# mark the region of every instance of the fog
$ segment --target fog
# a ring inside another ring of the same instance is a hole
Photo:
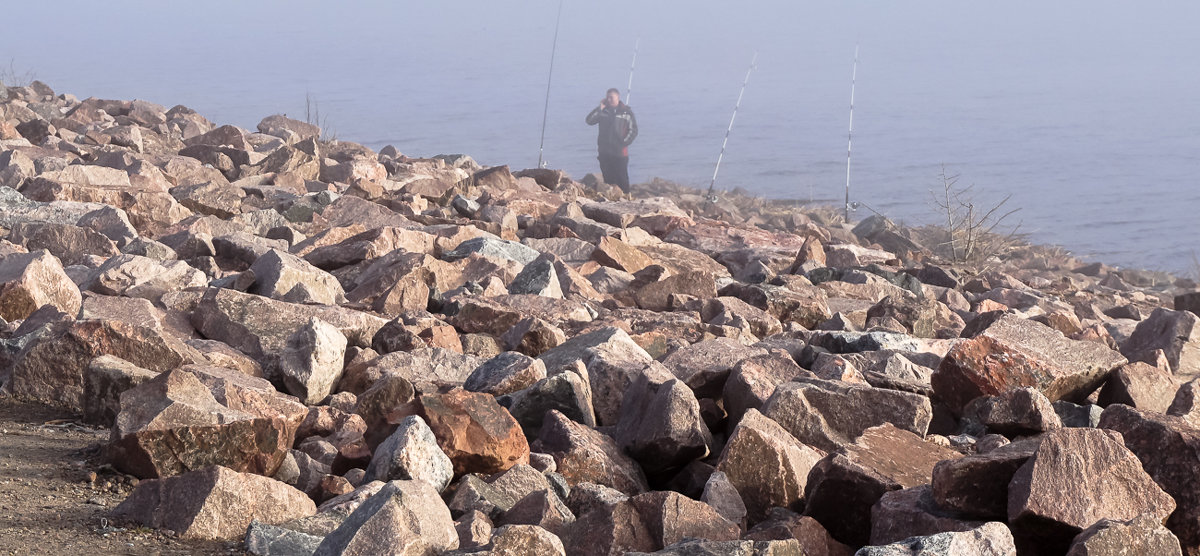
[[[595,132],[582,119],[610,86],[625,90],[634,43],[641,40],[631,99],[642,131],[630,154],[634,182],[657,176],[706,187],[747,65],[756,50],[758,58],[717,184],[780,198],[839,200],[844,186],[850,71],[855,45],[861,46],[855,114],[853,196],[873,209],[907,221],[932,220],[927,194],[944,162],[989,203],[1009,194],[1033,237],[1125,264],[1171,268],[1194,246],[1200,140],[1200,35],[1194,32],[1200,5],[1181,1],[1137,3],[1094,1],[975,3],[935,0],[836,3],[669,1],[565,2],[555,55],[546,132],[545,160],[577,177],[595,170]],[[377,148],[389,143],[414,156],[465,151],[485,164],[536,165],[558,1],[484,2],[9,2],[0,41],[0,61],[77,97],[144,98],[165,105],[185,104],[217,122],[252,128],[264,115],[279,112],[304,119],[306,97],[314,99],[329,132]]]

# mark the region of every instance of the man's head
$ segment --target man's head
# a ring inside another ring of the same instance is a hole
[[[607,105],[615,107],[619,105],[620,101],[620,91],[615,88],[611,88],[607,90],[606,97],[606,101]]]

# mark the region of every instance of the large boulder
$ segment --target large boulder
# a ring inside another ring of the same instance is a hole
[[[242,537],[252,521],[270,524],[278,524],[314,515],[316,511],[315,503],[302,492],[277,480],[251,473],[240,473],[221,466],[210,466],[177,476],[140,482],[134,490],[110,515],[114,518],[172,531],[182,537],[213,540],[230,540]]]
[[[262,255],[251,265],[250,270],[254,274],[255,284],[252,292],[275,299],[297,303],[312,303],[333,305],[345,302],[345,292],[335,277],[316,267],[299,257],[277,249],[271,249]]]
[[[330,395],[342,375],[347,344],[346,337],[335,327],[315,317],[305,325],[290,335],[279,363],[279,374],[288,392],[296,396],[305,404],[317,404]]]
[[[1176,503],[1143,469],[1137,457],[1124,446],[1121,434],[1110,430],[1092,429],[1064,429],[1046,434],[1034,454],[1015,474],[1009,486],[1008,519],[1022,541],[1032,543],[1045,553],[1064,553],[1072,539],[1085,528],[1102,519],[1130,520],[1142,514],[1152,514],[1157,521],[1164,521],[1175,509]]]
[[[1131,335],[1121,345],[1121,352],[1132,361],[1153,361],[1156,350],[1161,350],[1165,355],[1173,373],[1185,380],[1200,378],[1200,325],[1200,317],[1195,312],[1182,310],[1174,311],[1163,308],[1156,308],[1146,319],[1139,322]]]
[[[866,430],[855,442],[827,456],[815,465],[808,478],[805,493],[806,502],[805,515],[812,516],[828,529],[831,535],[841,542],[855,546],[862,546],[869,541],[871,530],[871,508],[886,492],[928,484],[933,468],[939,461],[962,457],[959,452],[924,441],[913,433],[886,424]]]
[[[410,411],[425,419],[442,449],[452,461],[456,475],[467,473],[493,473],[507,469],[519,463],[528,464],[530,449],[519,423],[490,395],[456,389],[444,394],[431,393],[417,397]]]
[[[1179,540],[1151,514],[1144,514],[1130,520],[1119,520],[1105,519],[1097,522],[1079,534],[1073,541],[1067,556],[1118,556],[1138,554],[1168,556],[1183,556]]]
[[[1014,556],[1018,554],[1011,531],[1001,522],[989,522],[975,529],[962,532],[945,532],[923,537],[915,537],[883,546],[870,546],[857,551],[858,556]]]
[[[105,354],[118,357],[132,364],[156,373],[176,368],[194,362],[202,362],[202,356],[178,340],[162,331],[117,320],[82,320],[73,322],[58,322],[51,325],[45,332],[32,339],[18,354],[12,370],[11,391],[16,396],[83,411],[84,372],[93,359]]]
[[[157,302],[167,293],[194,287],[202,287],[209,283],[204,273],[179,260],[163,261],[130,254],[122,254],[110,258],[102,265],[90,274],[84,286],[88,290],[105,295],[137,297]]]
[[[109,238],[94,229],[74,225],[46,222],[22,222],[13,228],[7,240],[22,246],[31,251],[45,250],[61,261],[66,266],[83,263],[89,256],[109,257],[118,253],[117,245]]]
[[[886,423],[923,437],[927,432],[932,416],[932,406],[929,399],[918,394],[875,388],[867,385],[800,377],[791,382],[780,384],[761,409],[762,413],[776,421],[803,443],[831,453],[852,442],[867,429]]]
[[[962,458],[942,460],[934,467],[932,475],[932,494],[938,506],[947,510],[957,512],[980,519],[1007,519],[1009,484],[1016,473],[1034,453],[1040,440],[1035,438],[1011,443],[983,453],[972,454]]]
[[[423,481],[390,481],[352,512],[340,526],[327,535],[314,554],[325,556],[363,556],[383,554],[436,554],[459,547],[459,539],[449,509],[433,488]]]
[[[375,451],[365,474],[364,481],[423,480],[440,493],[449,485],[454,473],[452,462],[441,449],[433,432],[423,420],[415,416],[408,416],[402,420],[395,432],[384,441]]]
[[[42,306],[49,304],[70,315],[76,315],[81,307],[82,299],[79,289],[67,275],[58,259],[43,249],[29,253],[19,253],[0,258],[0,317],[8,321],[23,320]]]
[[[1183,417],[1164,415],[1116,404],[1105,409],[1099,424],[1101,428],[1119,432],[1126,447],[1136,455],[1144,470],[1175,502],[1175,510],[1166,521],[1166,525],[1179,539],[1185,554],[1192,555],[1200,554],[1200,482],[1195,480],[1195,471],[1200,465],[1200,428]]]
[[[621,405],[625,392],[637,377],[641,375],[654,362],[653,358],[624,331],[618,328],[609,327],[578,335],[558,346],[539,355],[549,373],[581,360],[586,366],[590,383],[597,422],[602,425],[614,425],[619,421]]]
[[[728,338],[714,338],[686,346],[674,351],[663,360],[663,364],[677,377],[696,393],[699,398],[719,398],[732,369],[743,360],[766,353],[764,349],[745,346],[735,340]]]
[[[1124,357],[1103,345],[1092,342],[1071,340],[1048,326],[1010,314],[1003,314],[975,336],[957,343],[950,349],[932,377],[934,392],[953,410],[959,413],[968,402],[980,396],[993,396],[1010,389],[1024,387],[1034,387],[1051,400],[1080,401],[1102,384],[1111,371],[1128,362]]]
[[[810,471],[825,454],[798,441],[782,427],[754,409],[749,409],[738,423],[726,443],[716,468],[725,474],[739,493],[745,505],[748,521],[755,523],[764,519],[771,508],[782,507],[803,511],[804,493]]]
[[[1142,409],[1163,413],[1169,408],[1181,384],[1169,371],[1155,367],[1143,362],[1134,362],[1118,368],[1112,373],[1099,393],[1098,404],[1104,406],[1119,403]]]
[[[621,408],[621,416],[613,435],[625,452],[639,462],[647,473],[652,475],[680,468],[690,462],[707,457],[712,438],[701,416],[699,405],[691,390],[679,380],[655,381],[644,375],[633,382],[627,390]]]
[[[554,459],[557,469],[571,485],[590,483],[606,486],[628,495],[634,495],[644,492],[648,489],[646,477],[638,464],[622,451],[619,445],[610,437],[592,428],[573,421],[557,411],[547,411],[538,439],[533,443],[533,449],[540,453],[550,454]]]
[[[266,418],[231,409],[217,402],[209,388],[190,372],[176,370],[166,372],[121,394],[121,410],[113,427],[109,448],[110,458],[118,469],[141,478],[154,478],[175,475],[213,465],[227,467],[235,471],[272,475],[282,462],[292,441],[287,420],[282,416]]]

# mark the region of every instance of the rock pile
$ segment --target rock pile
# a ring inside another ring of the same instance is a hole
[[[1052,554],[1118,554],[1132,546],[1157,554],[1200,554],[1200,413],[1195,402],[1200,361],[1194,284],[1082,263],[1051,249],[1027,246],[980,270],[940,262],[904,229],[875,216],[853,228],[821,215],[732,196],[710,207],[698,192],[653,183],[633,199],[591,178],[578,183],[557,170],[482,168],[466,155],[420,158],[322,138],[317,127],[275,114],[251,130],[216,125],[187,107],[57,95],[45,84],[0,89],[0,383],[13,396],[66,407],[112,431],[107,452],[113,466],[142,480],[112,516],[196,538],[241,539],[252,554]]]

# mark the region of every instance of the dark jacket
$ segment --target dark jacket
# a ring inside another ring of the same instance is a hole
[[[628,156],[628,147],[637,136],[638,132],[636,120],[632,111],[627,105],[622,102],[616,107],[596,108],[589,113],[586,119],[588,125],[599,125],[599,130],[597,142],[599,155],[620,156]]]

